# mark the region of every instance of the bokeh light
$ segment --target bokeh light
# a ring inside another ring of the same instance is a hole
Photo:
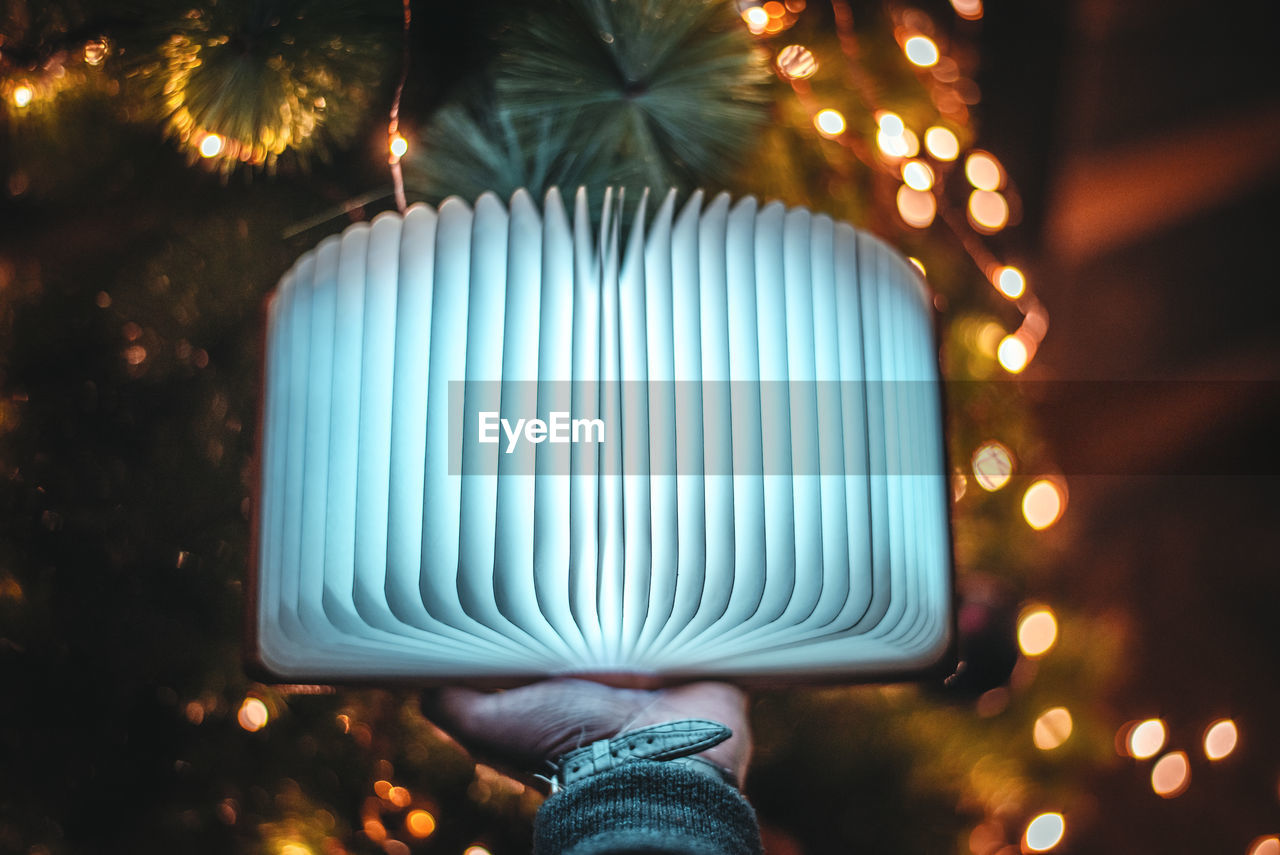
[[[100,66],[104,62],[108,52],[108,42],[103,38],[98,38],[87,41],[83,49],[84,62],[92,67]]]
[[[223,140],[219,135],[210,133],[204,136],[199,144],[199,151],[202,157],[209,158],[215,157],[222,151],[223,145]]]
[[[983,14],[983,4],[982,0],[951,0],[951,5],[960,17],[967,20],[976,20],[981,18]]]
[[[1162,749],[1167,737],[1167,732],[1164,722],[1158,718],[1152,718],[1140,722],[1130,730],[1126,741],[1128,753],[1136,759],[1146,759],[1152,757]]]
[[[1249,855],[1280,855],[1280,837],[1272,836],[1267,836],[1255,840],[1251,845],[1249,851]]]
[[[376,843],[380,843],[386,839],[387,835],[385,827],[376,817],[368,817],[363,820],[362,828],[366,836]]]
[[[919,151],[919,141],[915,134],[907,127],[899,115],[891,111],[881,110],[875,114],[878,130],[876,138],[878,148],[888,157],[914,157]]]
[[[1179,796],[1188,788],[1190,781],[1190,767],[1186,752],[1175,751],[1161,757],[1152,767],[1151,776],[1151,785],[1154,792],[1164,798],[1173,798]]]
[[[1058,626],[1056,618],[1052,610],[1044,606],[1038,606],[1024,612],[1018,623],[1017,634],[1019,647],[1023,654],[1032,658],[1041,657],[1050,651],[1055,645],[1058,634]]]
[[[472,845],[467,848],[462,855],[491,855],[490,851],[484,847],[479,845]]]
[[[907,39],[903,45],[904,51],[909,61],[919,67],[931,67],[937,64],[939,57],[939,51],[936,44],[929,37],[922,35],[916,35]]]
[[[1016,374],[1024,370],[1030,360],[1030,352],[1022,338],[1014,333],[1002,338],[996,350],[997,359],[1001,366],[1010,373]]]
[[[1060,486],[1052,480],[1040,479],[1031,484],[1023,495],[1022,506],[1022,513],[1028,525],[1035,530],[1042,530],[1051,526],[1060,519],[1065,508],[1065,497]]]
[[[406,830],[413,836],[421,839],[429,836],[436,830],[436,819],[429,811],[422,809],[411,810],[406,816],[405,823]]]
[[[816,73],[819,64],[811,51],[800,45],[791,45],[782,49],[777,55],[776,64],[780,73],[788,79],[795,80],[806,79]]]
[[[899,115],[890,111],[879,111],[876,115],[877,124],[880,130],[889,137],[898,137],[902,135],[905,130],[905,124]]]
[[[269,718],[268,708],[261,699],[254,697],[246,697],[240,706],[237,716],[238,723],[246,731],[255,732],[265,727]]]
[[[920,148],[919,140],[915,133],[906,127],[901,135],[903,155],[905,157],[914,157],[919,154]]]
[[[975,335],[975,347],[978,352],[992,358],[996,357],[999,343],[1005,335],[1005,330],[1000,324],[994,321],[987,321],[978,328]]]
[[[883,154],[888,157],[895,158],[906,156],[908,149],[906,141],[902,135],[892,136],[882,130],[877,133],[876,140],[877,146]]]
[[[11,95],[14,105],[20,108],[24,108],[30,104],[34,97],[34,90],[28,85],[24,84],[20,84],[13,89]]]
[[[953,161],[958,157],[959,149],[959,141],[953,132],[941,126],[932,126],[926,130],[924,140],[927,151],[936,159],[940,161]]]
[[[1238,728],[1231,719],[1223,719],[1214,722],[1206,730],[1203,740],[1204,751],[1207,758],[1212,761],[1220,760],[1230,755],[1236,748],[1238,741]]]
[[[1036,720],[1033,726],[1033,742],[1038,749],[1046,751],[1052,750],[1057,748],[1067,741],[1073,730],[1073,720],[1068,709],[1064,707],[1054,707],[1042,713]]]
[[[1042,852],[1051,850],[1060,843],[1065,833],[1065,819],[1061,813],[1053,812],[1046,812],[1036,816],[1028,823],[1024,836],[1025,848],[1034,852]]]
[[[993,191],[998,190],[1004,182],[1004,176],[1003,171],[993,156],[986,152],[976,151],[968,155],[965,161],[965,175],[971,185],[980,190]]]
[[[203,704],[199,701],[194,700],[187,703],[184,709],[185,717],[193,724],[198,725],[202,723],[206,712]]]
[[[896,201],[900,216],[907,225],[917,228],[925,228],[933,222],[937,209],[936,200],[931,192],[916,190],[904,184],[898,190]]]
[[[844,132],[846,125],[843,115],[835,109],[829,108],[819,111],[814,118],[815,126],[821,134],[829,138],[837,137]]]
[[[391,155],[397,159],[401,158],[407,153],[408,147],[407,141],[403,136],[397,135],[391,139],[389,147]]]
[[[974,476],[980,487],[989,492],[998,491],[1008,483],[1013,471],[1013,454],[1004,444],[994,440],[990,440],[981,444],[971,456],[971,465]]]
[[[742,11],[742,16],[752,34],[759,34],[764,31],[769,22],[769,17],[766,11],[760,6],[752,6]]]
[[[1016,299],[1022,296],[1025,291],[1026,281],[1024,274],[1016,267],[1006,265],[997,268],[992,278],[993,283],[1000,292],[1009,299]]]
[[[932,169],[926,164],[918,160],[909,160],[902,165],[901,173],[904,183],[909,187],[915,190],[922,191],[930,190],[934,182],[934,175]]]
[[[968,840],[969,852],[983,854],[996,852],[1002,848],[1006,842],[1006,834],[1004,826],[998,821],[989,819],[976,825],[970,833]]]
[[[977,230],[987,233],[994,233],[1008,224],[1009,214],[1008,202],[1000,192],[986,190],[974,190],[970,195],[967,208],[970,222]]]

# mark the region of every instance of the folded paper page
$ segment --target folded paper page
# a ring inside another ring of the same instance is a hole
[[[634,675],[640,679],[859,680],[911,675],[934,666],[950,651],[952,587],[941,394],[929,294],[915,269],[883,242],[847,224],[801,209],[695,193],[679,207],[673,191],[656,205],[609,190],[595,217],[582,190],[568,204],[554,188],[540,204],[521,190],[506,204],[488,193],[471,206],[455,198],[352,226],[304,255],[282,279],[268,306],[256,563],[251,611],[252,657],[273,676],[292,681],[531,679],[554,674]]]

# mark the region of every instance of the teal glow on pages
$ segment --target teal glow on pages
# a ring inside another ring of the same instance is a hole
[[[696,193],[678,206],[674,191],[658,204],[609,192],[594,219],[582,190],[569,207],[554,189],[541,204],[521,190],[506,204],[493,195],[379,216],[322,242],[286,272],[269,303],[252,627],[255,659],[275,677],[288,681],[530,679],[557,674],[630,675],[659,682],[697,677],[767,681],[866,680],[919,673],[948,655],[951,639],[952,580],[941,394],[930,295],[915,268],[880,240],[847,224],[798,208]]]

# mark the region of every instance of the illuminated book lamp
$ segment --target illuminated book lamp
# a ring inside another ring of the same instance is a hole
[[[598,229],[580,190],[571,216],[554,188],[540,207],[522,190],[505,206],[492,194],[380,216],[321,242],[285,273],[269,305],[252,629],[252,656],[273,677],[289,681],[518,680],[553,674],[627,675],[640,683],[704,676],[746,681],[858,680],[917,674],[944,661],[950,648],[952,580],[939,380],[928,293],[912,266],[877,238],[823,215],[697,192],[678,210],[673,192],[653,212],[643,199],[630,211],[610,192]]]

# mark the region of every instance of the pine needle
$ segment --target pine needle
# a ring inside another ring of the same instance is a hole
[[[714,0],[556,0],[507,27],[502,51],[485,89],[472,89],[438,112],[407,166],[413,186],[433,198],[454,193],[470,199],[487,189],[504,194],[524,185],[537,195],[550,186],[647,185],[658,188],[727,183],[765,116],[765,66],[730,3]]]

